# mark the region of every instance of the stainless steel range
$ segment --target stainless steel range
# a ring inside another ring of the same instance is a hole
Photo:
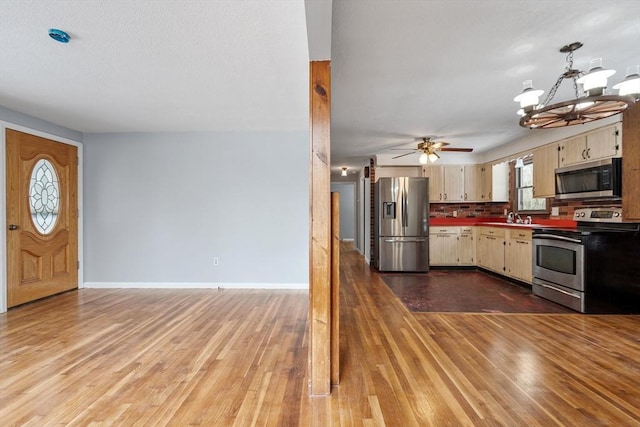
[[[574,218],[577,222],[577,227],[572,229],[550,228],[541,228],[533,230],[533,293],[583,313],[640,313],[640,223],[623,221],[620,208],[584,208],[575,211]]]

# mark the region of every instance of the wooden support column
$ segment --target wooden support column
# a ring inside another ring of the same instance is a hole
[[[331,195],[332,225],[331,279],[331,385],[339,385],[339,351],[340,347],[339,338],[339,307],[340,279],[340,192],[333,192]]]
[[[310,280],[309,299],[309,386],[311,395],[329,395],[331,391],[330,377],[331,369],[331,215],[330,176],[330,61],[311,61],[310,66],[310,228]]]
[[[622,171],[623,175],[622,180],[622,215],[625,220],[640,220],[640,101],[632,107],[625,110],[623,114],[622,125]]]

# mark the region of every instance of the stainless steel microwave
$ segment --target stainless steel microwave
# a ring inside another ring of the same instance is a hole
[[[622,158],[611,158],[603,160],[579,164],[555,169],[556,198],[561,199],[598,198],[621,198],[622,194],[622,174],[621,170],[622,162]]]

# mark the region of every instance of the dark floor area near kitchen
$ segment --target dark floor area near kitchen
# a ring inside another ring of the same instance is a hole
[[[531,289],[508,281],[480,271],[459,270],[432,270],[428,273],[381,274],[382,279],[411,312],[451,312],[480,313],[575,313],[574,311],[532,294]]]

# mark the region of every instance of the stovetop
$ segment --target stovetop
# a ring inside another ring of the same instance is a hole
[[[548,228],[542,227],[534,230],[534,234],[583,235],[609,233],[632,232],[640,232],[640,222],[625,221],[622,217],[622,209],[617,207],[609,208],[586,208],[576,209],[573,217],[577,224],[577,228]]]

